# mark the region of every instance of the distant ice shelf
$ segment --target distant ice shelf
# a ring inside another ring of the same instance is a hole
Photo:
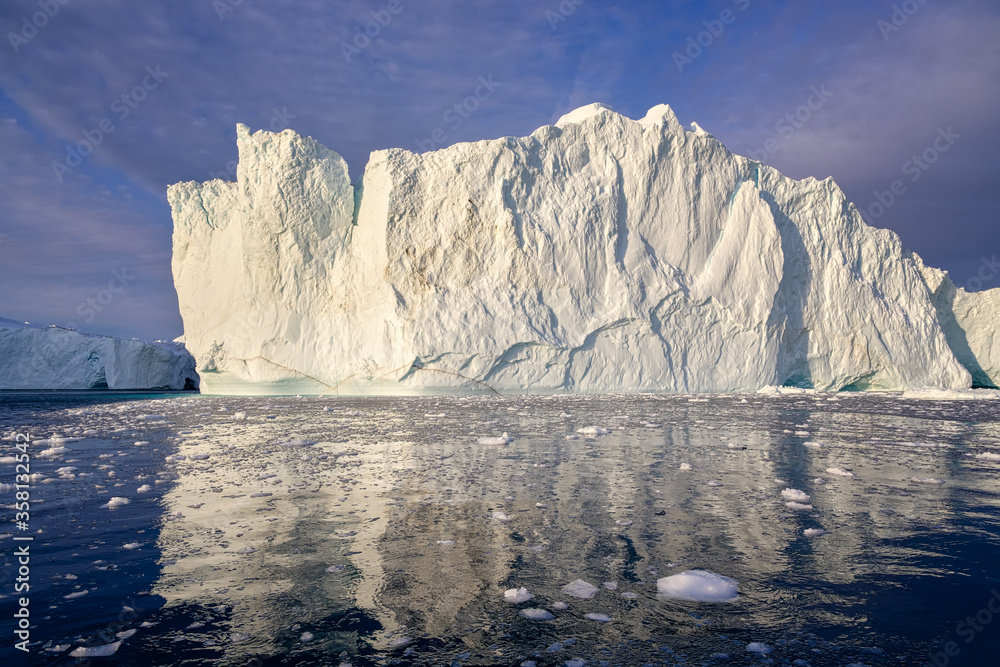
[[[588,105],[525,137],[463,143],[420,155],[400,148],[373,152],[361,179],[352,185],[342,156],[293,131],[252,133],[239,124],[237,182],[178,183],[167,190],[174,220],[173,270],[188,347],[195,356],[205,393],[262,394],[315,393],[372,394],[464,393],[749,392],[773,385],[823,390],[963,389],[1000,383],[999,290],[968,294],[903,247],[896,233],[868,226],[832,179],[793,181],[767,165],[733,154],[697,124],[685,130],[666,104],[635,122],[602,105]]]
[[[46,327],[0,318],[0,389],[93,389],[98,388],[119,389],[197,389],[199,382],[194,359],[181,343],[160,341],[150,342],[81,333],[59,327]]]

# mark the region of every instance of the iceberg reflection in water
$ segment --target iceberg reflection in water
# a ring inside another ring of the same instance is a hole
[[[94,655],[117,664],[427,664],[500,665],[720,663],[772,660],[779,664],[872,665],[921,664],[951,640],[961,648],[949,664],[978,664],[999,649],[997,631],[958,635],[957,624],[986,607],[1000,576],[998,514],[1000,506],[1000,403],[991,400],[927,401],[884,395],[345,398],[116,397],[79,395],[3,396],[5,432],[26,428],[38,438],[59,434],[67,440],[37,446],[32,470],[45,476],[33,485],[34,525],[33,651],[51,664]],[[658,580],[692,570],[708,571],[659,584]]]

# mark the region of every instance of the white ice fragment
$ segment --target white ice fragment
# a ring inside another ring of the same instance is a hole
[[[78,647],[72,651],[69,655],[76,658],[109,657],[115,654],[122,642],[118,641],[113,643],[98,646],[86,647]]]
[[[984,452],[976,455],[975,458],[981,460],[1000,461],[1000,455],[992,452]]]
[[[591,584],[581,579],[578,579],[562,587],[562,591],[568,595],[579,598],[588,599],[592,597],[597,593],[599,589]]]
[[[563,610],[568,609],[569,605],[561,601],[557,601],[551,605],[553,609],[558,610]]]
[[[133,550],[137,549],[141,547],[141,543],[135,542],[131,542],[133,543],[128,543],[123,545],[123,548],[127,550]]]
[[[722,482],[718,480],[709,480],[711,481],[707,482],[707,486],[714,487],[719,487],[724,486]]]
[[[660,596],[667,598],[692,601],[713,602],[727,602],[737,598],[737,580],[704,570],[690,570],[685,572],[662,578],[657,580],[657,589]]]
[[[791,501],[785,503],[785,506],[792,510],[801,511],[805,511],[812,510],[813,506],[810,504],[805,504]]]
[[[502,446],[511,443],[514,439],[505,431],[501,436],[491,437],[482,437],[478,438],[477,442],[479,445],[490,446]]]
[[[944,481],[940,479],[928,477],[914,477],[910,480],[915,483],[935,485],[944,484]]]
[[[604,614],[596,613],[589,613],[585,615],[586,619],[597,622],[602,623],[607,623],[611,621],[611,617]]]
[[[151,486],[147,484],[144,484],[138,488],[136,492],[139,493],[146,493],[152,490]]]
[[[818,449],[824,447],[821,443],[813,441],[804,441],[802,444],[807,447],[814,448]]]
[[[781,495],[784,499],[797,502],[806,503],[810,501],[810,495],[800,490],[791,488],[785,488],[781,493]]]
[[[249,554],[253,553],[257,551],[257,549],[249,546],[246,546],[236,551],[237,554]]]
[[[685,471],[690,469],[691,471],[692,467],[689,463],[683,463],[679,465],[679,470]]]
[[[456,543],[455,540],[439,540],[438,539],[437,544],[442,545],[451,545]]]
[[[399,648],[405,646],[413,640],[407,636],[397,636],[388,642],[388,646],[391,648]]]
[[[116,509],[130,503],[130,499],[123,497],[112,497],[108,503],[101,505],[101,508]]]
[[[496,520],[501,522],[505,522],[509,520],[509,516],[504,512],[499,510],[492,513],[492,518]]]
[[[251,635],[244,633],[237,632],[230,635],[230,641],[233,643],[242,643],[248,641]]]
[[[302,633],[300,637],[300,642],[309,642],[314,639],[314,635],[310,632],[306,631],[307,632]]]
[[[828,474],[840,477],[850,478],[855,476],[854,473],[840,468],[832,467],[831,468],[827,468],[825,472]]]
[[[504,592],[504,600],[509,603],[514,604],[519,604],[525,602],[534,598],[534,595],[529,592],[526,588],[522,587],[518,589],[509,589]]]
[[[746,650],[752,653],[761,654],[767,654],[771,653],[773,649],[766,644],[758,642],[752,642],[747,645]]]
[[[546,610],[538,608],[528,608],[520,610],[519,615],[530,620],[534,620],[538,621],[543,620],[551,620],[555,618],[551,613]]]
[[[597,436],[610,434],[610,430],[593,426],[588,427],[578,428],[576,432],[582,435],[593,436]]]
[[[233,414],[231,418],[234,421],[245,421],[247,418],[247,413],[243,411],[238,411]]]
[[[618,586],[617,582],[612,581],[602,582],[602,587],[609,590],[616,590]]]
[[[818,528],[811,528],[803,530],[803,535],[807,537],[818,537],[823,535],[828,534],[828,531]]]
[[[299,439],[278,443],[278,446],[289,447],[289,448],[304,447],[315,445],[317,443],[313,441]]]
[[[133,628],[119,632],[116,635],[117,638],[122,640],[127,639],[136,634],[137,630]]]
[[[90,593],[88,590],[81,590],[63,596],[63,598],[68,600],[75,599],[82,597]]]
[[[209,458],[211,456],[208,454],[195,454],[190,456],[191,461],[192,460],[205,460]]]

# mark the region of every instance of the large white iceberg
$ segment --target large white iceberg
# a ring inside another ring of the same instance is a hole
[[[194,358],[179,342],[151,342],[81,333],[58,327],[46,327],[0,318],[0,389],[87,389],[98,388],[121,389],[198,389],[198,379]]]
[[[999,290],[969,295],[903,248],[896,233],[868,226],[832,179],[795,181],[760,163],[731,153],[701,127],[685,130],[665,104],[635,122],[602,105],[589,105],[526,137],[464,143],[420,155],[399,148],[373,152],[362,178],[353,185],[340,155],[290,130],[276,134],[237,126],[239,161],[236,182],[179,183],[167,190],[174,221],[173,269],[188,349],[196,356],[204,393],[640,392],[733,392],[781,384],[819,389],[963,388],[1000,381],[1000,340],[994,341]]]

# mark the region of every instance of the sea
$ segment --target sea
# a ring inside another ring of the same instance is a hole
[[[185,393],[0,392],[0,595],[4,665],[352,665],[644,666],[649,665],[1000,666],[1000,400],[930,400],[885,394],[376,397],[223,397]]]

